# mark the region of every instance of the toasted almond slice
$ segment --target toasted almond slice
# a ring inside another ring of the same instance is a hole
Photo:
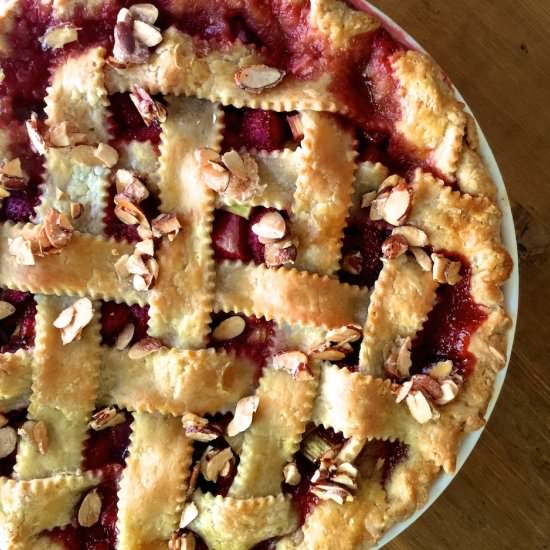
[[[125,422],[126,418],[124,414],[120,412],[114,407],[107,407],[96,412],[92,417],[88,425],[95,431],[99,431],[119,425]]]
[[[399,235],[405,238],[409,246],[414,247],[423,247],[428,245],[429,243],[427,234],[419,228],[409,225],[403,225],[405,226],[395,227],[392,232],[392,235]]]
[[[259,405],[259,397],[255,395],[243,398],[238,401],[233,419],[228,424],[226,432],[228,436],[232,437],[247,430],[250,426],[252,424],[253,416]]]
[[[404,237],[400,235],[395,235],[393,234],[385,240],[382,245],[381,249],[383,254],[385,258],[391,259],[395,259],[401,256],[407,252],[408,248],[408,242]]]
[[[32,112],[30,119],[25,122],[25,125],[30,142],[32,148],[37,154],[44,155],[46,151],[46,144],[44,139],[40,133],[38,127],[38,118],[36,113]]]
[[[279,242],[265,244],[264,255],[265,263],[267,267],[276,267],[284,265],[291,265],[295,262],[297,255],[297,247],[293,244],[282,248],[278,246]]]
[[[293,137],[295,141],[300,141],[304,138],[304,134],[303,127],[301,119],[301,115],[299,114],[289,115],[287,117],[287,121],[290,127]]]
[[[41,229],[45,238],[50,246],[43,247],[45,243],[40,241],[37,243],[40,250],[36,253],[40,255],[46,255],[54,251],[47,250],[51,247],[58,249],[65,248],[73,236],[74,229],[67,217],[56,209],[52,207],[45,216]]]
[[[29,420],[24,423],[19,430],[20,435],[28,440],[31,444],[35,446],[38,451],[42,456],[48,453],[48,433],[46,424],[42,421],[35,421]]]
[[[31,242],[20,236],[13,238],[8,238],[8,252],[15,257],[18,264],[26,266],[31,266],[35,265],[35,261]]]
[[[189,502],[184,506],[181,517],[179,525],[179,529],[185,529],[194,519],[198,517],[199,513],[198,509],[194,502]]]
[[[412,341],[410,337],[403,338],[399,337],[395,341],[385,361],[384,366],[385,370],[392,375],[399,378],[407,378],[409,375],[410,367],[412,366],[411,351]]]
[[[425,396],[425,397],[431,401],[435,401],[442,397],[442,392],[440,382],[436,380],[428,375],[424,374],[416,374],[411,377],[411,381],[413,382],[412,391],[421,391]]]
[[[224,197],[232,201],[236,201],[241,203],[245,203],[253,197],[262,193],[268,184],[260,184],[259,169],[256,159],[250,153],[244,153],[241,157],[243,161],[246,174],[246,178],[241,178],[230,172],[230,178],[228,186],[224,193]]]
[[[143,21],[139,20],[134,20],[134,24],[133,29],[134,37],[147,47],[154,47],[161,43],[163,39],[162,34],[159,29]]]
[[[153,234],[153,236],[158,238],[160,237],[167,236],[169,241],[172,242],[180,231],[182,227],[175,213],[162,213],[153,220],[151,225]]]
[[[127,323],[123,329],[117,337],[115,344],[115,348],[120,351],[126,349],[132,340],[135,332],[135,326],[131,323]]]
[[[402,182],[392,188],[383,206],[383,219],[392,225],[398,226],[403,224],[410,209],[412,200],[411,195],[406,183]]]
[[[285,465],[283,469],[283,474],[285,483],[291,486],[298,486],[301,480],[301,475],[297,467],[295,462],[290,462]]]
[[[254,65],[241,69],[235,73],[235,82],[238,87],[249,92],[258,94],[266,89],[275,87],[284,79],[285,72],[275,68],[260,64]]]
[[[290,374],[294,379],[306,380],[313,379],[313,376],[308,366],[308,356],[304,353],[300,351],[290,351],[286,352],[281,352],[276,354],[273,358],[273,368],[277,370],[284,370]]]
[[[51,146],[61,148],[70,146],[72,143],[69,134],[67,125],[68,124],[64,121],[50,127],[48,131],[48,140]]]
[[[446,281],[449,285],[453,286],[459,282],[462,278],[460,273],[462,266],[461,262],[457,261],[450,261],[447,267],[445,274]]]
[[[60,329],[63,329],[69,326],[73,320],[75,315],[75,310],[72,306],[64,309],[53,322],[53,326]]]
[[[322,500],[332,500],[341,506],[345,502],[353,501],[354,498],[350,491],[336,484],[325,483],[313,485],[310,492]]]
[[[391,175],[384,180],[379,186],[377,190],[378,194],[380,194],[383,192],[389,192],[395,187],[401,183],[403,183],[406,181],[398,175]]]
[[[230,340],[237,337],[242,334],[246,327],[246,322],[242,317],[235,315],[224,320],[213,330],[212,336],[215,340],[222,341]]]
[[[371,192],[367,192],[362,195],[361,204],[361,208],[367,208],[372,205],[373,201],[376,199],[377,193],[376,191],[369,191]]]
[[[315,350],[310,353],[310,356],[317,360],[334,361],[338,361],[343,359],[347,356],[344,352],[334,348],[329,348],[322,350]]]
[[[134,360],[143,358],[144,357],[163,348],[162,342],[159,339],[151,337],[145,337],[139,341],[134,344],[130,349],[128,354],[129,358]]]
[[[401,385],[396,397],[396,403],[399,403],[403,401],[409,394],[412,388],[413,382],[410,380],[405,382]]]
[[[24,179],[24,174],[21,165],[20,159],[17,157],[5,162],[0,166],[0,174],[11,178]]]
[[[246,178],[247,176],[243,160],[237,151],[231,150],[222,155],[221,160],[228,170],[233,174],[238,177],[242,178]]]
[[[78,32],[79,28],[70,23],[64,23],[62,24],[48,28],[44,35],[39,40],[43,49],[50,49],[54,50],[62,48],[67,44],[78,40]]]
[[[442,394],[440,398],[434,401],[438,405],[444,405],[454,400],[458,394],[459,388],[457,384],[452,380],[445,380],[441,382],[441,388]]]
[[[16,432],[13,428],[9,426],[4,427],[0,428],[0,460],[8,456],[16,449],[17,443],[17,436]]]
[[[286,223],[282,215],[279,212],[273,211],[264,214],[257,223],[253,224],[251,228],[253,233],[262,238],[278,240],[284,238],[286,231]]]
[[[113,147],[105,143],[99,143],[97,147],[94,152],[95,157],[105,166],[109,168],[113,167],[117,163],[119,158],[118,151]]]
[[[115,180],[117,192],[125,197],[132,203],[137,205],[147,198],[150,195],[149,191],[142,181],[132,172],[124,169],[118,169],[115,175]]]
[[[83,329],[90,323],[93,318],[93,304],[89,298],[82,298],[61,312],[54,322],[53,325],[61,330],[61,337],[63,345],[67,345],[75,340],[80,338]]]
[[[406,398],[406,403],[413,418],[422,425],[430,421],[433,417],[431,406],[422,392],[418,391],[416,392],[410,392]]]
[[[146,239],[136,243],[135,247],[135,251],[141,255],[154,256],[154,241],[151,239]]]
[[[15,305],[14,307],[11,303],[4,301],[0,301],[0,320],[4,319],[12,315],[16,310]]]
[[[219,193],[225,192],[228,187],[230,179],[230,173],[224,166],[213,161],[207,161],[205,164],[201,165],[201,178],[206,185],[213,190]]]
[[[196,149],[194,154],[195,158],[200,165],[205,164],[210,161],[213,161],[218,163],[222,161],[219,153],[212,149],[203,147],[205,148],[200,148]]]
[[[219,475],[222,474],[233,459],[233,453],[231,447],[228,447],[220,451],[209,446],[202,457],[200,462],[201,466],[201,472],[207,481],[217,481]]]
[[[186,437],[195,441],[205,442],[209,442],[220,437],[221,433],[215,426],[210,426],[209,421],[205,418],[192,413],[187,413],[182,416],[182,423]]]
[[[116,272],[119,278],[124,279],[130,274],[127,267],[130,256],[126,254],[124,254],[117,260],[114,266]]]
[[[117,218],[125,224],[130,225],[142,225],[146,227],[150,227],[147,219],[143,211],[129,200],[122,193],[115,196],[114,202],[116,206],[115,207],[114,212]]]
[[[328,441],[318,433],[314,432],[306,436],[301,445],[301,454],[311,462],[315,463],[322,458],[336,456],[341,446]]]
[[[363,334],[363,331],[361,327],[357,325],[347,325],[335,329],[329,330],[326,336],[327,341],[335,343],[341,345],[347,343],[351,343],[360,340]]]
[[[434,253],[430,256],[433,262],[433,279],[438,282],[443,284],[447,282],[445,273],[449,263],[449,260],[443,256]]]
[[[422,270],[427,272],[432,271],[432,261],[427,253],[421,248],[415,247],[411,247],[410,250],[418,264]]]
[[[80,506],[78,512],[78,524],[86,528],[91,527],[96,524],[99,520],[101,512],[102,504],[101,498],[96,489],[94,489],[87,493]]]
[[[384,220],[384,211],[387,200],[389,195],[385,193],[377,196],[370,204],[369,218],[374,221]]]
[[[159,12],[157,7],[150,3],[138,3],[130,6],[128,9],[130,13],[134,18],[150,25],[154,24],[158,18]]]
[[[444,361],[440,361],[434,364],[429,371],[429,375],[433,378],[440,380],[447,378],[451,373],[453,369],[453,362],[450,360],[446,360]]]
[[[152,122],[162,123],[166,121],[167,115],[166,107],[159,102],[154,100],[144,88],[135,86],[130,94],[130,98],[138,111],[144,122],[148,127]]]

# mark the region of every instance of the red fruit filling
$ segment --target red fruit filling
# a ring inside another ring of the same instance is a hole
[[[270,151],[283,149],[292,139],[292,134],[286,118],[286,113],[245,108],[239,109],[229,106],[224,108],[225,114],[225,129],[222,150],[232,149],[239,150],[243,148],[249,150],[253,149]]]
[[[160,139],[161,129],[160,124],[156,121],[147,126],[127,93],[118,93],[110,96],[110,111],[112,114],[111,122],[115,141],[119,140],[124,142],[133,140],[144,141],[150,141],[157,147],[160,143]],[[157,101],[161,101],[161,96],[152,97]]]
[[[452,360],[457,373],[467,377],[473,370],[475,363],[475,358],[468,350],[470,339],[472,335],[488,317],[482,307],[475,303],[470,292],[471,280],[471,268],[466,260],[456,255],[446,254],[450,259],[462,261],[461,279],[455,286],[441,285],[437,290],[437,301],[421,331],[413,343],[412,349],[413,373],[420,372],[431,364],[443,360]]]
[[[117,338],[127,324],[132,324],[134,327],[134,334],[131,343],[137,342],[147,335],[149,315],[148,316],[149,306],[129,305],[123,303],[119,304],[114,302],[103,302],[101,308],[101,329],[102,343],[106,345],[113,346]]]
[[[218,341],[210,337],[209,347],[222,348],[229,352],[234,353],[239,356],[249,358],[256,366],[257,370],[256,377],[259,379],[267,360],[272,354],[273,350],[272,345],[272,341],[275,330],[275,322],[252,316],[240,315],[247,322],[244,331],[238,336],[230,340],[222,341]],[[223,320],[234,315],[233,313],[216,313],[212,319],[212,326],[213,328],[220,324]]]
[[[8,425],[17,431],[27,419],[27,408],[19,409],[1,413],[8,419]],[[9,477],[13,472],[16,461],[17,448],[9,455],[0,459],[0,477]]]
[[[212,240],[216,260],[239,260],[245,262],[253,261],[258,265],[265,261],[263,244],[259,242],[258,237],[251,229],[254,224],[258,222],[265,213],[276,210],[272,208],[255,207],[251,211],[248,219],[224,210],[216,210],[213,227]],[[288,215],[283,211],[278,212],[288,220]]]
[[[31,293],[12,290],[0,290],[0,301],[4,301],[10,303],[16,308],[14,313],[0,321],[0,353],[13,353],[20,349],[26,349],[34,346],[36,305],[33,295]]]

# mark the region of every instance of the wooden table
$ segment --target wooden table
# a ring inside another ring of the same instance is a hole
[[[388,550],[422,549],[485,550],[550,550],[550,53],[550,0],[373,0],[375,4],[413,35],[439,62],[466,98],[484,130],[500,165],[514,209],[521,256],[520,320],[508,376],[495,411],[478,445],[455,481],[428,512],[396,540],[387,546]]]

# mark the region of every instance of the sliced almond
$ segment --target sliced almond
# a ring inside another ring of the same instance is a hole
[[[43,421],[35,421],[29,420],[24,423],[19,430],[20,435],[34,445],[40,454],[43,455],[47,454],[48,450],[48,433],[46,425]]]
[[[79,525],[86,528],[91,527],[96,524],[99,520],[101,512],[102,504],[101,498],[96,489],[95,489],[87,493],[80,506],[78,512],[78,521]]]
[[[344,326],[334,329],[328,331],[326,336],[326,340],[341,345],[341,344],[357,342],[362,338],[363,332],[361,327],[357,325],[350,325],[352,324]]]
[[[228,170],[234,175],[241,178],[246,178],[247,176],[244,163],[242,158],[236,150],[231,150],[221,155],[221,160]]]
[[[215,340],[222,341],[230,340],[237,337],[242,334],[246,327],[246,322],[242,317],[234,315],[224,320],[213,330],[212,336]]]
[[[154,100],[144,88],[135,86],[130,94],[130,98],[138,111],[144,122],[148,126],[154,122],[161,123],[165,122],[167,117],[167,112],[165,107],[159,102]]]
[[[239,88],[252,93],[258,94],[267,89],[277,86],[284,79],[285,72],[275,68],[264,65],[253,65],[248,67],[241,69],[235,73],[235,82]]]
[[[132,203],[137,205],[147,198],[148,198],[150,194],[149,191],[145,185],[133,172],[123,169],[118,169],[115,175],[115,180],[117,192],[125,197]]]
[[[407,396],[405,400],[411,414],[415,420],[421,424],[425,424],[431,420],[433,416],[431,407],[428,401],[422,392],[418,391],[419,392],[410,392]]]
[[[383,193],[377,196],[370,204],[369,216],[370,220],[377,221],[383,220],[385,215],[385,206],[387,202],[389,195],[388,193]]]
[[[412,391],[421,391],[425,396],[425,397],[431,401],[435,401],[442,397],[442,392],[440,384],[441,383],[428,375],[424,374],[417,374],[411,377],[412,384]]]
[[[69,133],[67,123],[64,121],[53,125],[49,128],[48,133],[48,140],[51,146],[58,148],[69,147],[72,143]]]
[[[154,256],[154,241],[151,239],[145,239],[136,243],[135,248],[136,253],[142,255],[150,256]]]
[[[304,353],[300,351],[289,351],[287,352],[281,352],[276,354],[273,358],[273,368],[277,370],[284,370],[290,374],[293,378],[301,380],[309,380],[314,378],[308,366],[308,356]]]
[[[445,275],[446,280],[449,285],[453,286],[459,282],[463,278],[460,274],[462,266],[461,262],[455,261],[450,261],[447,267]]]
[[[151,25],[155,23],[158,17],[159,13],[158,8],[154,5],[150,3],[138,3],[130,6],[128,9],[131,15],[137,20],[139,20]]]
[[[317,360],[332,361],[340,361],[346,357],[346,353],[338,349],[334,348],[328,348],[326,349],[313,350],[310,354],[311,357]]]
[[[64,47],[66,44],[74,42],[78,40],[78,32],[79,28],[69,23],[65,23],[48,28],[44,35],[39,40],[43,49],[50,49],[55,50]]]
[[[405,226],[395,227],[392,232],[392,235],[399,235],[405,238],[409,246],[414,247],[422,247],[427,246],[429,242],[427,234],[419,228],[409,225],[403,225]]]
[[[44,139],[40,133],[38,126],[38,118],[37,114],[33,112],[29,120],[25,122],[25,125],[32,149],[39,155],[44,155],[46,151],[46,144]]]
[[[461,280],[460,271],[462,266],[460,262],[452,261],[445,257],[434,252],[431,256],[433,263],[433,269],[432,273],[434,281],[444,284],[454,285]]]
[[[120,351],[126,349],[131,342],[133,338],[135,331],[135,326],[131,323],[127,323],[117,337],[115,344],[115,348]]]
[[[13,428],[9,426],[4,427],[0,428],[0,460],[8,456],[16,449],[17,443],[17,436],[16,432]]]
[[[434,401],[438,405],[444,405],[449,403],[455,399],[459,392],[459,388],[457,384],[452,380],[443,380],[441,383],[441,390],[442,394],[440,398]]]
[[[116,261],[114,265],[115,271],[120,279],[124,279],[130,275],[127,267],[130,257],[128,254],[124,254]]]
[[[207,481],[217,481],[219,475],[225,472],[233,459],[233,454],[232,449],[228,447],[220,451],[209,446],[201,458],[201,472]]]
[[[8,250],[9,254],[15,257],[18,264],[26,266],[30,266],[35,265],[35,261],[31,242],[20,236],[13,238],[8,238]]]
[[[162,342],[158,339],[151,337],[145,337],[139,341],[134,344],[130,349],[128,354],[129,358],[134,360],[143,358],[144,357],[163,348]]]
[[[397,226],[403,224],[410,209],[412,200],[410,191],[405,182],[402,182],[392,188],[383,206],[383,219],[390,224]]]
[[[381,249],[383,254],[385,258],[391,259],[395,259],[401,256],[407,252],[408,248],[408,242],[404,237],[400,235],[395,235],[393,234],[385,240],[382,245]]]
[[[206,442],[212,441],[220,437],[221,433],[215,426],[211,426],[208,419],[199,416],[192,413],[187,413],[182,416],[182,423],[186,437],[195,441]]]
[[[113,59],[108,60],[117,67],[123,67],[129,64],[141,64],[148,60],[150,53],[146,45],[134,37],[134,20],[129,10],[123,8],[118,15],[114,31]]]
[[[259,176],[259,167],[254,157],[248,153],[244,153],[241,157],[243,161],[246,177],[244,178],[239,176],[234,173],[230,172],[229,184],[223,194],[225,198],[231,201],[236,201],[241,203],[245,203],[253,197],[262,193],[268,184],[261,184]]]
[[[377,193],[376,191],[369,191],[371,192],[367,192],[362,195],[361,204],[361,208],[366,208],[370,207],[375,199],[376,199]]]
[[[292,135],[295,141],[300,141],[304,138],[304,134],[303,127],[300,114],[296,114],[287,116],[287,121],[291,130]]]
[[[14,158],[10,160],[3,162],[0,168],[0,175],[10,178],[24,179],[24,174],[22,169],[21,162],[19,158]]]
[[[285,236],[286,230],[286,223],[282,215],[279,212],[273,211],[264,214],[257,223],[253,224],[251,228],[253,233],[254,233],[259,237],[269,239],[281,239]]]
[[[84,209],[84,206],[79,202],[71,202],[70,205],[70,214],[72,219],[77,219],[81,217],[83,213]]]
[[[179,529],[184,529],[191,524],[193,520],[197,518],[199,514],[198,508],[194,502],[190,502],[184,505],[179,525]]]
[[[285,465],[283,469],[283,475],[285,483],[291,486],[297,486],[301,481],[301,475],[297,467],[295,462],[290,462]]]
[[[363,268],[363,258],[362,254],[358,251],[354,251],[347,254],[343,257],[342,262],[342,270],[353,275],[359,275]]]
[[[99,143],[94,152],[95,157],[105,166],[109,168],[113,167],[117,163],[119,158],[118,151],[113,147],[105,143]]]
[[[283,247],[279,246],[280,242],[266,244],[264,248],[264,260],[267,267],[275,267],[294,264],[297,256],[297,247],[289,240],[289,246]]]
[[[99,431],[119,425],[125,422],[126,418],[124,414],[119,412],[115,407],[107,407],[96,412],[92,417],[88,425],[95,431]]]
[[[451,373],[453,369],[453,362],[450,360],[446,360],[444,361],[440,361],[436,363],[431,367],[429,371],[429,375],[437,380],[441,380],[447,378]]]
[[[409,381],[404,382],[400,387],[396,397],[396,403],[399,403],[405,400],[405,399],[409,394],[412,388],[413,383],[411,380],[407,380]]]
[[[81,298],[72,305],[62,311],[54,321],[53,325],[61,330],[61,337],[63,345],[67,345],[73,341],[80,338],[83,329],[90,323],[93,318],[93,304],[89,298]]]
[[[410,250],[418,264],[422,270],[428,272],[432,271],[432,261],[427,253],[421,248],[415,247],[411,247]]]
[[[115,205],[114,213],[120,221],[127,225],[141,225],[149,228],[149,223],[143,211],[129,200],[124,194],[117,194],[114,199]]]
[[[407,378],[409,375],[410,367],[412,366],[411,351],[412,341],[410,337],[404,338],[397,338],[392,347],[385,361],[384,366],[385,370],[391,375],[398,378]]]
[[[205,148],[200,148],[196,149],[194,155],[196,160],[199,164],[203,165],[211,161],[218,163],[220,163],[221,159],[220,154],[216,151],[212,149],[203,147]]]
[[[232,437],[247,430],[252,423],[253,417],[259,405],[259,397],[255,395],[243,398],[238,401],[233,419],[229,423],[226,430],[228,436]]]
[[[301,454],[311,462],[316,463],[321,459],[328,457],[331,458],[335,456],[340,449],[341,445],[333,444],[316,432],[312,432],[306,436],[301,445]]]
[[[55,208],[51,208],[47,213],[42,224],[39,227],[36,239],[32,240],[33,252],[37,255],[42,256],[59,253],[61,249],[68,245],[73,236],[74,230],[70,222],[66,216]]]
[[[230,179],[230,173],[224,166],[213,161],[207,161],[205,164],[201,165],[201,177],[204,183],[210,188],[218,193],[222,193],[226,191],[228,187]]]
[[[339,485],[330,483],[314,484],[311,489],[311,493],[322,500],[332,500],[341,506],[345,502],[353,501],[354,499],[353,495],[348,489],[344,488]]]
[[[162,42],[163,38],[162,34],[159,29],[143,21],[139,20],[134,20],[133,30],[134,36],[137,40],[143,44],[148,47],[154,47]]]
[[[12,315],[16,310],[15,305],[14,307],[11,303],[4,301],[0,301],[0,320],[4,319]]]
[[[167,236],[169,241],[172,242],[178,234],[182,228],[182,227],[175,213],[163,213],[156,217],[151,224],[153,236],[159,238]]]

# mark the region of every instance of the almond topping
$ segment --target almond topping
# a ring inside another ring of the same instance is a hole
[[[84,206],[79,202],[71,202],[70,205],[70,214],[72,219],[76,219],[80,218],[83,212],[84,208]]]
[[[149,228],[149,223],[144,213],[139,207],[135,205],[122,194],[117,194],[114,199],[115,207],[114,212],[117,218],[126,225],[142,225]]]
[[[117,337],[115,344],[115,348],[120,351],[126,349],[131,342],[133,338],[135,331],[135,326],[131,323],[127,323]]]
[[[161,43],[163,39],[162,34],[159,29],[143,21],[139,20],[135,20],[133,27],[133,32],[135,39],[143,44],[148,47],[154,47]]]
[[[9,426],[4,427],[0,428],[0,460],[10,455],[15,449],[17,445],[17,436],[16,432],[13,428]]]
[[[252,232],[256,234],[259,237],[269,239],[282,239],[286,232],[286,222],[279,212],[274,211],[272,212],[268,212],[263,215],[258,222],[252,225]]]
[[[24,123],[25,125],[30,142],[32,148],[37,154],[44,155],[46,151],[46,144],[44,139],[40,133],[38,127],[38,119],[37,114],[33,112],[30,119]]]
[[[286,243],[277,242],[275,243],[266,243],[264,249],[264,256],[266,267],[276,267],[284,265],[291,265],[295,262],[297,255],[297,248],[290,240]],[[283,247],[279,246],[282,244],[288,244],[288,246]]]
[[[222,193],[226,191],[228,187],[230,179],[230,173],[224,166],[213,161],[207,161],[206,163],[201,165],[201,177],[204,183],[215,192]]]
[[[179,525],[179,529],[184,529],[190,524],[191,524],[194,519],[198,517],[199,513],[198,509],[195,503],[189,502],[184,506],[181,517]]]
[[[361,208],[367,208],[372,205],[373,201],[376,199],[377,193],[376,191],[371,191],[363,194],[361,201]]]
[[[342,344],[355,342],[361,339],[363,332],[360,326],[354,325],[347,325],[335,329],[329,330],[326,336],[327,341],[342,345]]]
[[[392,188],[383,206],[383,217],[385,221],[392,225],[398,226],[403,224],[411,206],[411,195],[406,183],[402,182]]]
[[[425,424],[431,420],[433,416],[431,407],[428,401],[422,392],[418,391],[419,392],[410,392],[406,398],[406,403],[413,418],[421,424]]]
[[[67,147],[72,144],[67,127],[67,123],[64,121],[50,127],[48,131],[48,140],[51,146],[58,148]]]
[[[243,160],[237,151],[231,150],[221,155],[221,160],[228,170],[234,175],[241,178],[246,178],[247,176]]]
[[[11,303],[4,301],[0,301],[0,320],[4,319],[12,315],[16,310],[15,305],[14,307]]]
[[[408,248],[408,242],[403,236],[399,235],[393,235],[393,234],[385,240],[382,245],[381,249],[383,254],[385,258],[391,259],[395,259],[401,256],[407,252]]]
[[[409,246],[414,247],[423,247],[428,245],[429,243],[427,234],[419,228],[410,225],[408,226],[402,226],[394,228],[391,235],[399,235],[405,238]]]
[[[53,323],[53,325],[61,330],[61,338],[64,345],[68,344],[75,340],[80,338],[83,328],[89,324],[93,318],[93,304],[89,298],[82,298],[61,312]]]
[[[346,353],[335,348],[324,349],[314,350],[310,353],[311,357],[317,360],[334,361],[338,361],[343,359],[346,357]]]
[[[285,483],[291,486],[296,486],[300,483],[301,479],[301,475],[296,465],[293,461],[285,465],[283,469],[283,474]]]
[[[154,122],[161,123],[166,122],[167,114],[165,107],[159,102],[155,101],[145,89],[141,87],[135,86],[130,94],[130,98],[147,126]]]
[[[407,397],[410,392],[412,388],[413,383],[411,380],[407,380],[409,381],[404,382],[400,387],[396,397],[396,403],[399,403],[403,401]]]
[[[78,38],[78,32],[79,28],[69,23],[65,23],[52,27],[48,28],[44,35],[39,40],[43,49],[51,49],[53,50],[62,48],[67,44],[76,41]]]
[[[450,359],[445,361],[440,361],[434,364],[429,371],[429,375],[433,378],[439,380],[447,378],[451,373],[453,369],[453,363]]]
[[[428,375],[424,374],[417,374],[411,377],[412,385],[412,391],[421,391],[425,396],[425,397],[431,401],[435,401],[442,397],[442,392],[441,387],[439,382]]]
[[[182,416],[182,423],[186,437],[195,441],[204,442],[209,442],[220,437],[221,433],[217,427],[209,425],[209,421],[205,418],[191,413],[187,413]]]
[[[151,239],[146,239],[136,243],[135,248],[135,253],[141,255],[150,256],[154,256],[154,241]],[[146,272],[147,274],[147,267]]]
[[[301,454],[311,462],[315,463],[321,459],[326,457],[333,458],[338,452],[341,446],[328,441],[318,433],[314,432],[306,436],[301,445]]]
[[[386,203],[388,199],[388,193],[382,193],[375,198],[370,204],[369,217],[371,220],[375,221],[384,220],[384,211]]]
[[[434,252],[431,256],[433,263],[433,279],[438,282],[444,284],[454,285],[460,281],[461,279],[460,271],[462,266],[460,262],[452,261],[445,257]]]
[[[296,114],[287,116],[287,121],[290,127],[293,137],[295,141],[300,141],[304,138],[304,134],[303,127],[300,114]]]
[[[124,8],[119,12],[114,30],[114,36],[113,57],[110,61],[116,66],[120,66],[124,67],[127,64],[140,64],[146,62],[150,55],[148,48],[139,40],[134,37],[134,21],[130,11]]]
[[[115,181],[117,192],[125,197],[131,202],[138,205],[140,203],[149,196],[149,192],[147,188],[143,183],[133,172],[123,169],[118,169],[115,175]]]
[[[99,431],[119,425],[125,422],[126,418],[124,414],[119,412],[115,407],[107,407],[101,410],[100,410],[93,415],[88,425],[95,431]]]
[[[78,524],[86,528],[91,527],[99,521],[102,505],[101,498],[96,489],[94,489],[87,493],[80,506],[78,512]]]
[[[249,92],[258,94],[262,92],[263,90],[275,87],[282,81],[285,75],[284,71],[264,65],[254,65],[241,69],[235,73],[235,82],[239,88]]]
[[[22,169],[20,160],[19,158],[15,158],[9,161],[5,161],[0,167],[0,183],[4,189],[10,191],[23,189],[27,183],[27,179]]]
[[[328,483],[316,484],[312,486],[311,491],[313,494],[322,500],[332,500],[341,505],[345,502],[354,500],[352,493],[347,489],[336,484]]]
[[[158,17],[159,13],[157,8],[153,4],[147,3],[136,3],[138,4],[131,5],[128,9],[131,15],[136,19],[144,22],[148,24],[153,25],[156,21]]]
[[[362,255],[359,251],[355,251],[347,254],[343,257],[342,262],[342,270],[353,275],[359,275],[363,268],[363,259]]]
[[[459,388],[457,384],[452,380],[445,380],[441,382],[441,389],[442,393],[441,397],[435,400],[436,405],[444,405],[454,400],[458,394]]]
[[[194,155],[197,162],[202,165],[208,163],[209,161],[213,161],[217,163],[221,162],[221,158],[219,153],[212,149],[203,147],[205,148],[200,148],[196,149]]]
[[[222,341],[230,340],[237,337],[242,334],[246,327],[246,322],[242,317],[235,315],[223,320],[213,331],[212,335],[215,340]]]
[[[427,272],[432,271],[432,261],[427,253],[421,248],[415,247],[411,247],[410,250],[418,264],[422,270]]]
[[[260,184],[259,171],[258,165],[254,157],[248,153],[241,155],[244,166],[246,177],[241,177],[230,171],[230,176],[229,183],[226,189],[223,193],[224,197],[232,201],[245,202],[264,191],[268,184]]]
[[[228,447],[222,450],[215,449],[212,447],[208,447],[204,454],[202,455],[200,463],[201,467],[201,472],[207,481],[217,481],[219,475],[225,477],[229,474],[231,462],[233,459],[233,454],[232,449]]]
[[[48,454],[48,434],[46,424],[42,421],[31,421],[29,420],[24,423],[19,430],[20,435],[26,439],[37,448],[38,452],[42,455]]]
[[[294,379],[305,380],[313,379],[313,376],[308,366],[308,356],[304,353],[300,351],[290,351],[288,352],[281,352],[276,354],[273,358],[273,368],[277,370],[284,370],[290,374]]]
[[[42,256],[59,253],[61,249],[67,246],[73,235],[74,230],[71,224],[65,215],[52,207],[45,216],[43,223],[39,227],[36,237],[32,242],[33,251],[37,256]]]
[[[156,338],[150,337],[145,337],[139,341],[134,344],[130,349],[128,355],[131,360],[140,359],[146,356],[163,348],[162,342]]]
[[[226,432],[228,436],[232,437],[247,430],[250,426],[252,424],[253,416],[257,409],[259,404],[259,397],[254,395],[240,399],[237,404],[233,419],[228,424]]]
[[[111,146],[105,143],[99,143],[96,148],[94,152],[95,157],[105,166],[109,168],[113,167],[118,161],[119,156],[117,150]]]
[[[15,257],[18,264],[26,266],[30,266],[35,265],[35,260],[33,255],[31,242],[20,236],[15,238],[8,238],[8,250],[9,254]]]
[[[385,361],[384,366],[385,370],[391,375],[398,378],[408,378],[411,365],[412,367],[411,354],[411,346],[412,342],[410,337],[404,338],[397,338],[392,347]]]
[[[154,237],[159,238],[166,236],[171,243],[175,239],[182,227],[175,213],[164,213],[157,216],[151,223],[153,235]]]

